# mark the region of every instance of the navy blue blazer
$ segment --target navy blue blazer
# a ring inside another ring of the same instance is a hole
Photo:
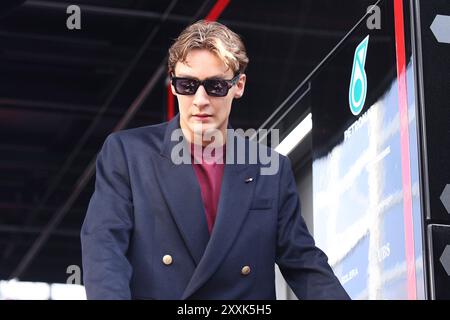
[[[208,231],[199,185],[191,164],[173,164],[170,154],[177,141],[171,141],[171,132],[179,127],[179,115],[169,122],[121,131],[109,135],[97,157],[95,190],[91,198],[81,232],[83,277],[88,299],[275,299],[274,266],[276,262],[283,275],[299,299],[349,299],[347,294],[328,265],[326,255],[316,247],[300,213],[300,205],[294,178],[288,158],[275,153],[279,158],[279,171],[273,175],[260,175],[261,163],[225,164],[216,222],[211,237]],[[236,136],[235,141],[245,143],[247,152],[256,143]],[[163,260],[169,254],[172,261]],[[229,153],[227,142],[227,163]]]

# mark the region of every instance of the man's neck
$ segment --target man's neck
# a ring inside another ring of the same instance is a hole
[[[210,146],[216,148],[217,148],[222,146],[226,144],[226,133],[223,131],[221,131],[221,140],[220,138],[217,142],[215,135],[206,135],[206,137],[210,139],[209,140],[203,139],[205,138],[205,134],[199,133],[197,134],[183,128],[182,127],[182,131],[185,138],[190,144],[199,145],[200,145],[204,148],[211,144],[214,144]]]

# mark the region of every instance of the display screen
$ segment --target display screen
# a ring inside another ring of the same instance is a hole
[[[313,120],[313,190],[314,236],[317,244],[328,256],[330,265],[352,299],[424,299],[423,224],[420,196],[418,152],[413,59],[412,59],[407,10],[405,6],[404,45],[399,35],[403,32],[393,26],[395,19],[401,19],[395,13],[393,1],[384,1],[381,5],[381,28],[371,30],[364,21],[311,81],[311,108]]]

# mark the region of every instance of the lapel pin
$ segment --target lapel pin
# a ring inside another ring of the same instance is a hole
[[[245,178],[245,183],[248,183],[253,181],[253,178],[251,177],[246,179]]]

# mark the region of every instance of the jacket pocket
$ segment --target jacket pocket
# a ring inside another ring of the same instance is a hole
[[[269,198],[254,197],[251,204],[250,209],[251,210],[259,210],[270,209],[272,208],[273,200],[275,199]]]

